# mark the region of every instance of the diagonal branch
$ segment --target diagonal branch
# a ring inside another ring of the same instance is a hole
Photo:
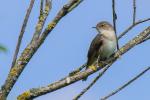
[[[24,20],[22,26],[18,39],[15,51],[13,58],[12,64],[11,67],[13,67],[16,62],[16,61],[20,47],[23,36],[27,25],[30,14],[34,4],[35,0],[31,0],[29,7],[27,10]]]
[[[82,65],[78,68],[69,73],[69,76],[71,76],[79,72],[84,68],[86,67],[86,63]]]
[[[123,32],[119,35],[118,39],[120,39],[121,38],[133,28],[139,24],[146,22],[150,20],[150,18],[146,18],[148,19],[140,20],[136,22],[130,26]]]
[[[76,96],[75,96],[73,100],[77,100],[86,92],[92,87],[103,74],[107,71],[110,66],[109,65],[103,69],[98,75],[99,76],[96,76],[92,82],[84,89]]]
[[[114,95],[122,90],[126,87],[130,85],[132,83],[139,78],[148,71],[150,70],[150,67],[148,67],[145,69],[136,76],[127,82],[123,85],[117,89],[113,91],[104,97],[100,99],[102,100],[106,100],[110,97]]]
[[[68,76],[58,81],[48,85],[48,86],[37,88],[33,88],[25,92],[19,96],[18,95],[18,100],[28,100],[33,99],[37,97],[45,94],[48,93],[55,91],[61,88],[65,87],[78,81],[81,80],[94,73],[106,66],[106,64],[100,64],[100,68],[99,65],[96,70],[94,70],[88,69],[78,73],[72,76]],[[126,44],[121,48],[120,49],[120,50],[115,53],[110,62],[113,63],[117,60],[120,55],[122,55],[131,49],[139,43],[144,39],[150,34],[150,26],[148,27],[142,32],[137,36],[135,37]]]
[[[145,39],[142,39],[144,40],[139,43],[140,44],[148,40],[150,40],[150,36],[146,37]]]
[[[2,85],[2,90],[0,92],[1,96],[0,94],[0,100],[1,100],[2,97],[2,100],[7,98],[8,95],[12,89],[14,85],[23,71],[25,67],[28,63],[32,57],[36,52],[41,45],[43,43],[47,36],[53,29],[59,21],[61,19],[67,14],[71,11],[84,0],[69,0],[69,2],[65,5],[64,6],[59,12],[54,19],[47,27],[44,31],[43,34],[40,39],[36,40],[36,43],[34,39],[32,39],[32,40],[27,46],[24,50],[21,55],[17,60],[13,67],[10,71],[6,80],[3,86]],[[53,24],[54,23],[56,24]]]

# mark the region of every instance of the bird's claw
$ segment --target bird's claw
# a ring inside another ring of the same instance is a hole
[[[97,69],[97,67],[93,65],[89,66],[90,69],[94,71],[98,70]]]

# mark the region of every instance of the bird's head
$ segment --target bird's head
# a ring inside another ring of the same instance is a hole
[[[100,34],[101,34],[105,37],[106,37],[111,40],[116,40],[115,32],[113,26],[109,23],[105,21],[101,21],[103,22],[99,22],[96,26],[95,28],[96,28],[99,33]]]
[[[100,22],[96,25],[97,26],[92,28],[96,28],[98,32],[107,31],[114,31],[113,27],[109,22],[103,21],[101,22]]]

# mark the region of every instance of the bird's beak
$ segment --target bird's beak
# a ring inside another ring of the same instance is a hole
[[[93,27],[91,28],[95,28],[97,27]]]

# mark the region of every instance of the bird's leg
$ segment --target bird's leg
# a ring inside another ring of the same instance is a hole
[[[96,71],[97,67],[98,65],[99,67],[99,61],[98,63],[99,55],[98,58],[94,63],[93,65],[89,66],[89,68],[95,71]]]
[[[89,69],[93,70],[94,71],[98,70],[97,69],[97,64],[96,63],[94,64],[90,66],[89,65]]]

